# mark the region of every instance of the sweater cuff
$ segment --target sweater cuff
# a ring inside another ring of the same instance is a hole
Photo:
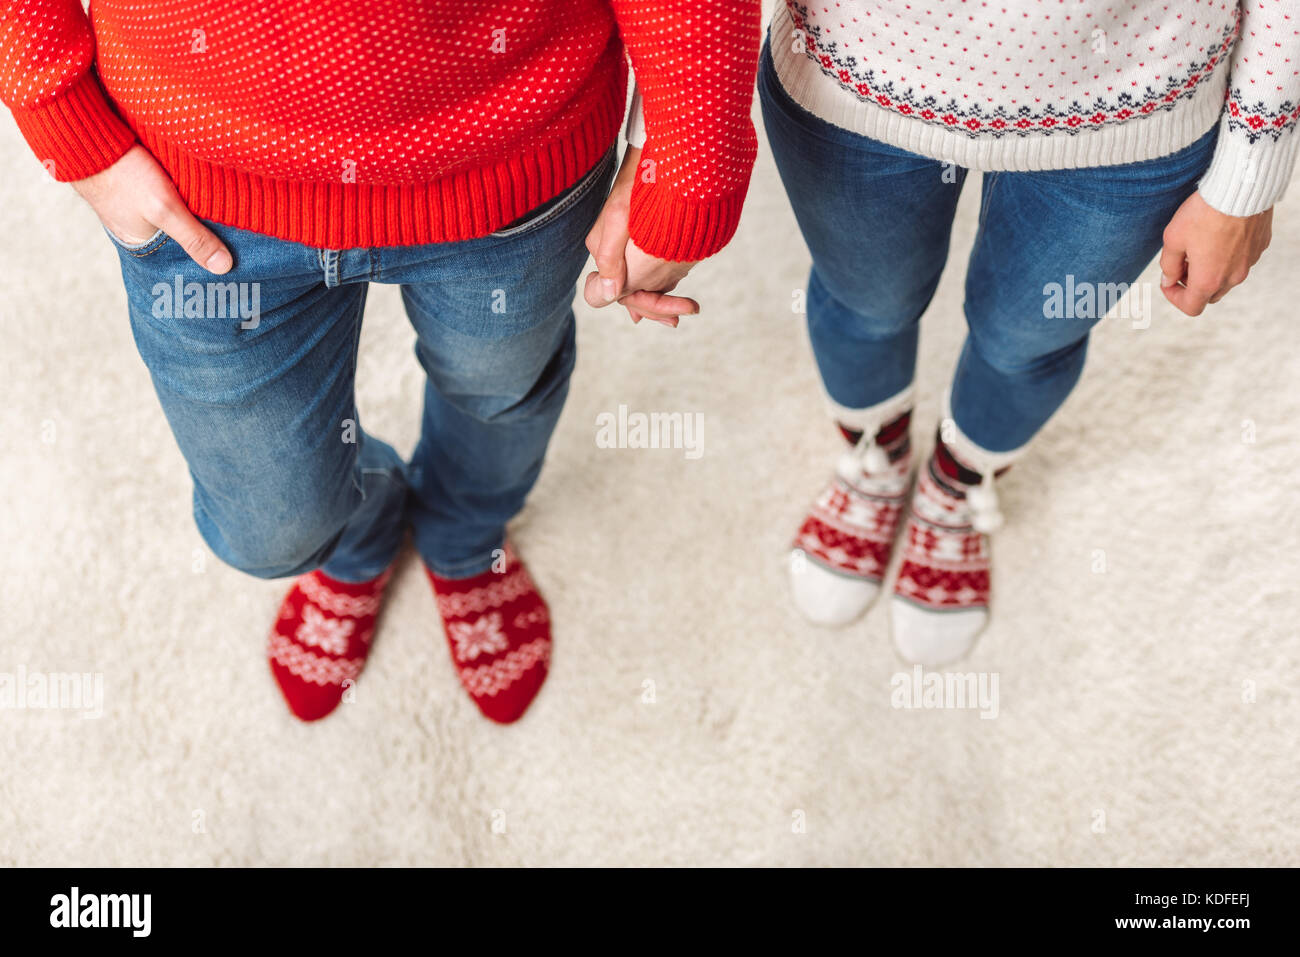
[[[695,262],[709,257],[720,251],[731,239],[737,229],[746,190],[742,188],[716,200],[704,202],[694,202],[676,197],[667,186],[638,179],[634,186],[630,204],[629,231],[631,238],[641,250],[660,259],[679,262]]]
[[[1246,217],[1267,210],[1282,198],[1291,176],[1300,142],[1300,129],[1287,130],[1276,140],[1263,133],[1252,145],[1240,130],[1229,130],[1229,120],[1225,117],[1221,122],[1217,144],[1210,166],[1198,185],[1201,196],[1210,206],[1227,215]]]
[[[93,71],[88,71],[72,86],[52,100],[33,107],[15,107],[12,112],[21,132],[33,151],[43,164],[53,164],[50,172],[57,181],[68,182],[83,179],[109,167],[131,148],[137,139],[111,106]]]

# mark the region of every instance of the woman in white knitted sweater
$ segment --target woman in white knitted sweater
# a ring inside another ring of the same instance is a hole
[[[834,626],[854,621],[877,597],[896,537],[905,551],[890,603],[894,641],[905,658],[937,665],[963,656],[988,621],[990,554],[987,535],[1001,524],[993,478],[1013,463],[1067,396],[1081,374],[1089,331],[1159,254],[1162,293],[1178,309],[1195,317],[1243,280],[1270,240],[1271,210],[1290,178],[1300,137],[1300,13],[1292,0],[909,0],[786,0],[774,18],[760,68],[759,88],[769,140],[813,260],[806,303],[810,336],[832,414],[851,444],[797,534],[790,569],[796,604],[812,620]],[[938,439],[911,487],[910,423],[918,325],[944,267],[958,194],[970,169],[984,172],[980,223],[966,277],[967,339],[945,399]]]

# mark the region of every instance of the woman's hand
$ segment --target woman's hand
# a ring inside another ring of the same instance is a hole
[[[681,315],[699,313],[699,304],[690,298],[666,295],[688,274],[694,263],[681,263],[659,259],[644,252],[631,241],[628,229],[631,195],[641,156],[640,148],[629,147],[601,213],[587,238],[586,245],[595,260],[598,271],[587,275],[583,295],[588,304],[598,308],[618,301],[626,308],[634,323],[646,317],[676,328]]]
[[[1192,194],[1177,211],[1163,233],[1164,247],[1160,257],[1162,292],[1173,305],[1189,316],[1199,316],[1208,304],[1217,303],[1232,288],[1245,280],[1250,269],[1259,259],[1271,240],[1272,209],[1247,217],[1230,216],[1210,207],[1198,193]]]
[[[111,166],[95,175],[73,182],[72,186],[90,205],[106,229],[124,243],[130,244],[144,242],[160,229],[181,246],[188,255],[209,272],[222,275],[232,269],[233,261],[230,253],[218,237],[203,225],[184,204],[167,174],[149,152],[137,144]]]

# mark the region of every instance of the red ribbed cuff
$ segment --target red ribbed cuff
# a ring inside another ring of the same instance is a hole
[[[41,163],[53,162],[52,173],[55,179],[64,182],[79,180],[106,169],[119,159],[135,142],[135,135],[114,111],[93,72],[87,72],[71,87],[53,100],[35,107],[19,107],[12,110],[19,129]]]
[[[664,260],[680,262],[694,262],[710,257],[721,250],[732,238],[737,228],[747,188],[741,188],[720,199],[702,203],[686,201],[675,196],[666,185],[638,180],[634,186],[630,204],[629,233],[636,245],[645,252]]]

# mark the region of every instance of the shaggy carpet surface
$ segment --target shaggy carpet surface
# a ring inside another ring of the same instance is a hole
[[[737,240],[684,284],[705,308],[676,331],[579,306],[580,365],[540,483],[512,532],[553,609],[556,648],[549,682],[522,723],[502,729],[483,720],[456,682],[426,579],[410,556],[398,573],[369,664],[351,701],[320,725],[299,725],[282,705],[263,657],[264,638],[286,583],[248,579],[212,558],[190,520],[190,481],[131,340],[116,255],[91,212],[68,187],[48,181],[8,121],[0,124],[0,302],[3,469],[0,473],[0,675],[91,674],[102,684],[102,713],[28,707],[0,711],[0,865],[635,864],[1243,865],[1300,863],[1297,624],[1300,529],[1300,352],[1296,347],[1300,194],[1278,206],[1273,246],[1245,285],[1197,320],[1178,315],[1155,290],[1149,325],[1108,318],[1096,331],[1084,381],[1001,488],[1009,525],[995,538],[994,621],[970,657],[947,671],[982,677],[997,703],[978,709],[899,707],[898,687],[916,676],[892,651],[884,603],[845,631],[806,626],[788,602],[783,556],[804,509],[827,475],[840,440],[825,416],[797,301],[809,260],[765,147]],[[368,306],[357,389],[366,426],[408,452],[415,443],[422,379],[396,288],[374,287]],[[963,333],[961,286],[979,200],[974,178],[962,199],[950,263],[923,327],[917,435],[926,447]],[[619,410],[702,415],[701,451],[601,448],[598,422]]]

